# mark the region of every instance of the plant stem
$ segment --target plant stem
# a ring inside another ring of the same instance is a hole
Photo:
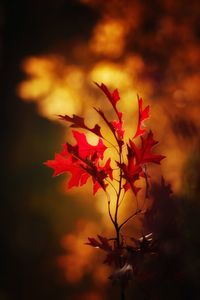
[[[110,197],[107,191],[105,191],[107,197],[108,209],[109,214],[111,221],[115,227],[115,222],[111,213],[110,202]]]
[[[115,224],[116,234],[116,239],[117,247],[120,248],[120,229],[118,225],[119,224]],[[125,300],[125,289],[122,281],[120,284],[120,300]],[[119,258],[119,263],[121,269],[123,267],[122,264],[121,258]]]
[[[126,219],[119,227],[120,230],[129,220],[130,220],[139,214],[143,212],[140,210],[139,210],[137,211]]]
[[[119,300],[125,300],[125,290],[123,286],[124,285],[121,285],[120,296],[121,299]]]
[[[120,230],[121,228],[118,223],[118,212],[120,201],[120,197],[122,189],[122,170],[120,169],[119,185],[118,190],[116,202],[115,213],[114,224],[116,232],[116,241],[118,249],[120,249],[121,245],[120,244]],[[125,290],[123,282],[121,282],[120,285],[120,300],[125,300]],[[122,159],[122,148],[123,147],[119,146],[119,161],[121,165]],[[121,269],[123,267],[123,263],[121,257],[119,257],[119,265]]]
[[[119,185],[117,197],[116,204],[115,215],[115,219],[116,227],[118,227],[118,213],[119,203],[122,187],[122,171],[120,168],[120,173],[119,177],[120,175],[119,181]],[[122,149],[123,148],[119,147],[119,161],[120,165],[122,161]]]

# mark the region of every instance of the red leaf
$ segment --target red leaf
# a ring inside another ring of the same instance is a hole
[[[54,160],[50,160],[45,163],[47,166],[54,169],[54,176],[67,172],[71,173],[71,178],[68,184],[68,188],[75,186],[80,186],[84,185],[87,181],[90,176],[93,180],[93,194],[95,194],[98,190],[100,188],[106,189],[107,185],[104,180],[109,176],[112,180],[112,169],[110,166],[110,160],[107,160],[106,164],[103,167],[99,165],[99,160],[104,158],[103,157],[104,152],[107,148],[103,143],[101,139],[99,139],[98,144],[95,146],[89,144],[84,133],[80,133],[76,131],[73,131],[73,134],[77,142],[74,146],[69,144],[64,145],[63,149],[60,154],[56,154]]]
[[[128,152],[127,156],[127,160],[128,160],[127,164],[123,163],[121,164],[117,162],[118,166],[120,167],[123,172],[123,178],[127,180],[123,186],[123,187],[125,191],[129,190],[131,188],[135,195],[137,195],[137,193],[141,189],[135,186],[135,180],[136,182],[139,178],[142,171],[142,167],[140,165],[136,164],[135,158],[135,154],[129,146],[127,145]]]
[[[115,134],[115,132],[114,127],[113,127],[111,122],[109,121],[108,120],[105,115],[104,112],[99,109],[94,108],[104,121],[114,134]]]
[[[127,181],[126,182],[123,186],[123,187],[125,191],[125,192],[130,189],[132,189],[133,192],[136,196],[137,194],[141,189],[141,188],[135,186],[134,183],[138,178],[137,179],[133,179],[131,183]]]
[[[111,180],[113,180],[113,173],[112,175],[113,171],[113,170],[110,165],[111,159],[109,158],[106,163],[105,166],[101,167],[102,169],[103,170],[107,173]]]
[[[107,119],[104,113],[99,109],[94,108],[104,121],[110,129],[115,137],[118,143],[119,147],[121,147],[124,143],[122,139],[123,139],[124,131],[122,128],[122,120],[120,121],[115,121],[115,120],[111,122]]]
[[[122,140],[124,135],[124,131],[125,132],[122,128],[122,122],[114,120],[113,122],[112,120],[112,125],[114,128],[114,129],[117,134],[118,139]]]
[[[108,184],[105,183],[104,180],[105,179],[109,176],[112,181],[113,179],[112,171],[113,173],[113,171],[111,167],[110,168],[110,163],[111,159],[108,159],[105,165],[106,166],[103,166],[97,165],[95,169],[94,167],[92,171],[90,171],[93,176],[93,183],[94,181],[93,190],[93,195],[95,195],[99,188],[103,188],[105,190]]]
[[[56,176],[67,172],[71,173],[71,178],[68,183],[68,187],[69,189],[73,187],[74,186],[81,186],[86,183],[90,175],[80,166],[80,162],[78,160],[74,162],[72,157],[67,150],[67,146],[65,144],[64,149],[61,153],[63,152],[65,154],[55,154],[55,159],[53,160],[48,160],[47,162],[43,163],[54,170],[54,172],[53,176]]]
[[[117,110],[116,105],[117,103],[120,99],[120,97],[117,89],[115,89],[112,93],[108,90],[107,86],[102,83],[101,84],[100,86],[98,83],[95,83],[104,93],[105,94],[112,105],[117,115],[120,122],[121,122],[122,117],[122,113]]]
[[[146,137],[141,137],[141,147],[139,148],[136,146],[134,142],[130,140],[130,144],[131,148],[135,155],[137,165],[141,165],[147,163],[153,163],[160,164],[160,161],[165,158],[165,156],[152,153],[152,147],[158,143],[158,142],[153,139],[153,134],[151,130]]]
[[[110,174],[107,173],[105,169],[104,171],[104,167],[99,166],[99,164],[94,164],[90,161],[86,161],[86,167],[85,165],[81,165],[81,166],[86,172],[92,176],[93,184],[93,195],[95,195],[99,188],[103,188],[105,190],[107,186],[107,185],[104,180],[105,179],[109,176],[110,178]]]
[[[120,99],[120,97],[117,89],[115,89],[112,93],[110,92],[105,84],[101,83],[101,85],[100,85],[97,83],[95,83],[104,93],[107,97],[113,106],[114,108],[116,105],[116,104]]]
[[[143,124],[144,121],[149,118],[149,112],[150,108],[148,104],[148,106],[144,108],[144,110],[142,109],[143,101],[141,97],[140,99],[138,95],[138,98],[139,114],[137,129],[135,134],[133,138],[137,138],[135,137],[142,135],[145,131],[146,130],[141,128]]]
[[[160,162],[165,156],[152,153],[152,147],[158,143],[158,142],[153,139],[153,133],[150,131],[146,137],[141,137],[141,147],[137,147],[135,143],[131,140],[129,141],[130,145],[131,146],[127,146],[128,148],[128,154],[127,156],[128,162],[127,164],[123,163],[122,164],[118,163],[119,166],[123,172],[123,178],[127,180],[126,181],[123,187],[126,191],[131,188],[133,191],[136,196],[136,193],[141,189],[135,186],[135,181],[139,179],[139,177],[144,176],[143,167],[144,164],[149,163],[153,163],[160,164]]]
[[[102,137],[100,130],[100,126],[97,124],[93,127],[95,128],[90,128],[86,125],[85,124],[84,118],[82,117],[76,116],[78,115],[73,114],[73,117],[71,117],[67,115],[59,115],[60,119],[64,120],[65,121],[70,122],[73,124],[69,127],[78,128],[80,128],[85,129],[92,132],[97,135],[97,136]]]
[[[70,164],[71,166],[71,160],[70,158],[66,158],[59,154],[55,154],[55,159],[53,160],[48,160],[47,162],[43,163],[54,170],[53,176],[56,176],[61,174],[67,171],[69,166]]]
[[[123,173],[123,178],[127,180],[123,186],[123,187],[125,191],[129,190],[131,188],[135,195],[137,195],[137,193],[141,189],[135,186],[135,181],[139,179],[140,173],[142,170],[141,166],[135,165],[134,158],[134,156],[132,156],[128,155],[128,162],[127,166],[125,163],[119,164],[118,162],[119,167],[122,169]]]
[[[99,189],[100,188],[102,187],[98,181],[94,180],[92,181],[94,181],[93,188],[93,195],[97,194],[96,193]],[[104,185],[104,190],[106,187],[104,183]]]
[[[104,151],[108,148],[103,144],[103,143],[102,139],[99,139],[98,144],[95,146],[92,145],[88,143],[86,137],[84,133],[81,133],[77,131],[72,131],[73,135],[77,142],[78,148],[78,153],[81,158],[92,158],[96,153],[96,158],[104,159],[103,158]]]

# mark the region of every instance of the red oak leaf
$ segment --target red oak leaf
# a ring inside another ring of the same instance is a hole
[[[103,111],[99,109],[95,108],[94,108],[104,121],[111,130],[115,136],[115,131],[113,126],[111,122],[107,119]]]
[[[109,158],[104,166],[102,167],[101,168],[107,173],[111,180],[113,180],[113,170],[110,165],[111,159]]]
[[[49,160],[44,164],[51,168],[55,170],[53,176],[57,176],[63,173],[67,172],[71,173],[71,178],[68,183],[68,187],[69,189],[75,186],[81,186],[86,183],[88,179],[90,176],[82,167],[81,169],[80,162],[77,160],[75,163],[69,153],[67,153],[67,149],[65,145],[64,152],[65,152],[65,156],[64,156],[60,154],[55,154],[55,159],[53,160]]]
[[[65,144],[60,154],[56,154],[54,160],[50,160],[45,163],[47,166],[54,169],[54,176],[58,175],[62,173],[67,172],[71,173],[71,178],[68,184],[68,188],[75,186],[81,186],[86,183],[89,177],[92,177],[93,183],[93,194],[95,194],[99,188],[106,189],[107,185],[104,180],[109,176],[112,180],[112,169],[110,166],[110,160],[109,158],[104,166],[99,166],[99,159],[103,159],[103,155],[106,148],[101,139],[99,139],[98,145],[94,146],[89,144],[84,133],[80,133],[76,131],[73,131],[73,134],[77,142],[74,146],[69,144]]]
[[[85,167],[83,166],[82,166],[86,171],[88,173],[92,176],[93,184],[93,194],[94,196],[99,189],[99,188],[103,188],[105,190],[107,186],[107,185],[104,180],[105,179],[106,179],[108,175],[107,174],[103,169],[102,167],[98,167],[94,165],[90,164],[90,165]]]
[[[122,113],[117,110],[116,105],[117,103],[120,99],[120,97],[117,89],[115,89],[112,93],[108,90],[107,86],[102,83],[101,84],[100,86],[98,83],[95,83],[104,93],[105,94],[112,105],[117,115],[120,122],[121,122],[122,117]]]
[[[80,128],[85,129],[92,132],[97,135],[97,136],[102,137],[100,129],[100,127],[97,123],[94,127],[95,128],[90,128],[86,125],[85,124],[84,118],[82,117],[76,116],[78,115],[73,114],[73,117],[71,117],[67,115],[59,115],[60,119],[64,120],[65,121],[70,122],[72,123],[70,127],[76,128]]]
[[[153,139],[153,134],[151,130],[146,137],[141,137],[141,147],[139,148],[136,146],[134,142],[130,140],[130,144],[131,148],[135,155],[136,163],[137,165],[141,165],[147,163],[153,163],[160,164],[160,161],[165,158],[165,156],[152,153],[152,147],[158,143],[158,142]]]
[[[54,171],[53,176],[57,176],[67,171],[69,167],[71,164],[71,157],[66,158],[64,157],[60,154],[55,154],[55,159],[53,160],[49,160],[46,162],[44,164],[53,169],[54,169]]]
[[[131,148],[128,145],[128,153],[127,157],[128,161],[127,165],[124,163],[120,164],[119,162],[118,164],[119,166],[123,172],[123,177],[126,181],[123,187],[125,191],[129,190],[131,188],[135,195],[137,194],[140,189],[141,188],[136,187],[135,185],[135,181],[138,180],[142,171],[142,167],[141,166],[136,164],[135,161],[135,155]]]
[[[104,121],[110,129],[115,137],[118,143],[119,147],[121,147],[124,143],[122,139],[123,139],[124,131],[122,128],[122,120],[120,121],[115,121],[115,120],[111,122],[107,119],[104,113],[104,112],[99,109],[94,108]]]
[[[123,187],[126,191],[131,188],[133,191],[136,196],[136,193],[141,189],[135,186],[135,181],[139,179],[139,177],[144,176],[143,165],[147,163],[153,163],[160,164],[160,162],[165,156],[157,154],[152,153],[152,147],[158,143],[158,142],[153,139],[153,133],[150,131],[146,137],[141,137],[141,146],[137,147],[135,143],[133,141],[129,140],[130,145],[131,146],[127,145],[128,151],[127,160],[128,160],[127,164],[123,163],[122,164],[118,163],[119,166],[123,172],[123,178],[127,180],[126,181]]]
[[[72,131],[73,135],[77,142],[78,149],[78,153],[80,157],[84,159],[85,158],[89,157],[90,158],[94,157],[98,158],[103,159],[103,156],[104,152],[107,148],[103,143],[102,139],[99,139],[98,144],[95,146],[92,145],[88,143],[86,137],[84,133],[81,133],[77,131]]]
[[[109,158],[104,166],[102,166],[98,165],[94,168],[87,172],[91,172],[91,174],[93,177],[93,184],[94,182],[93,189],[93,195],[94,193],[95,195],[99,188],[103,188],[105,190],[108,184],[105,183],[104,180],[105,179],[108,177],[110,177],[111,180],[113,180],[113,176],[112,173],[113,171],[110,165],[111,158],[110,160]]]
[[[124,135],[124,131],[125,132],[122,128],[122,122],[114,120],[113,122],[112,120],[112,125],[114,129],[117,134],[118,139],[122,140]]]
[[[125,191],[125,192],[129,190],[130,189],[132,189],[133,192],[136,196],[137,194],[141,189],[141,188],[135,186],[134,183],[139,177],[136,177],[136,180],[135,177],[132,181],[132,183],[130,180],[125,182],[125,185],[124,183],[123,187]]]
[[[99,182],[93,179],[93,194],[94,196],[99,189],[100,188],[102,187]],[[106,190],[104,189],[108,186],[105,184],[104,184],[103,189]]]
[[[139,116],[138,119],[138,123],[136,132],[133,138],[137,138],[135,137],[142,135],[145,131],[145,129],[142,129],[141,126],[142,126],[144,121],[149,118],[149,112],[150,108],[148,104],[148,106],[144,108],[144,110],[142,109],[143,101],[141,97],[140,99],[138,95]]]

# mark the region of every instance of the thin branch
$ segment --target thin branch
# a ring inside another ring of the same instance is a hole
[[[130,220],[135,217],[139,214],[141,214],[145,213],[145,211],[139,210],[137,211],[126,219],[119,227],[120,230],[129,220]]]
[[[113,180],[119,183],[120,180],[116,180],[118,179],[113,178]]]
[[[122,170],[120,169],[119,181],[119,185],[117,197],[116,203],[115,216],[115,221],[117,228],[118,226],[117,219],[118,215],[118,211],[119,205],[120,196],[122,188],[121,186],[122,182]],[[119,150],[119,155],[120,165],[122,161],[121,151],[122,153],[121,147]]]
[[[120,201],[119,202],[119,207],[124,199],[124,197],[126,193],[125,189],[124,192],[124,193]]]
[[[108,210],[110,218],[114,226],[115,226],[115,223],[111,213],[110,204],[111,200],[110,202],[110,196],[107,191],[105,191],[107,198],[108,202],[107,200],[108,206]]]
[[[118,153],[119,152],[117,148],[117,146],[116,146],[105,138],[105,137],[102,136],[102,138],[114,148],[117,152]],[[106,148],[110,148],[112,147],[108,147]]]
[[[116,136],[115,131],[111,129],[113,128],[110,127],[110,123],[105,116],[104,113],[99,110],[95,108],[94,108],[97,112],[107,125],[108,129],[109,128],[113,135],[119,147],[120,147],[119,141]],[[117,151],[120,156],[120,151],[116,148],[115,148]]]
[[[106,181],[111,185],[114,190],[117,196],[118,193],[114,185],[106,178],[105,181]]]

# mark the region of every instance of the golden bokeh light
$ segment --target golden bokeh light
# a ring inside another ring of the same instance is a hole
[[[95,249],[84,244],[87,242],[87,237],[95,236],[99,229],[98,222],[92,222],[84,219],[80,219],[76,225],[76,229],[75,233],[69,234],[64,237],[61,242],[62,246],[68,253],[59,257],[58,260],[59,265],[64,269],[64,273],[67,281],[71,283],[75,283],[81,280],[85,274],[93,274],[94,284],[95,282],[98,286],[100,282],[105,284],[105,279],[108,275],[108,268],[105,267],[101,268],[100,266],[102,262],[100,259],[98,250],[94,251]]]
[[[123,24],[120,20],[104,19],[106,20],[101,20],[99,24],[98,23],[94,29],[94,31],[93,36],[90,42],[90,47],[92,52],[99,55],[112,58],[118,58],[123,53],[125,46],[126,38],[125,40],[126,31],[126,27],[124,23]]]

